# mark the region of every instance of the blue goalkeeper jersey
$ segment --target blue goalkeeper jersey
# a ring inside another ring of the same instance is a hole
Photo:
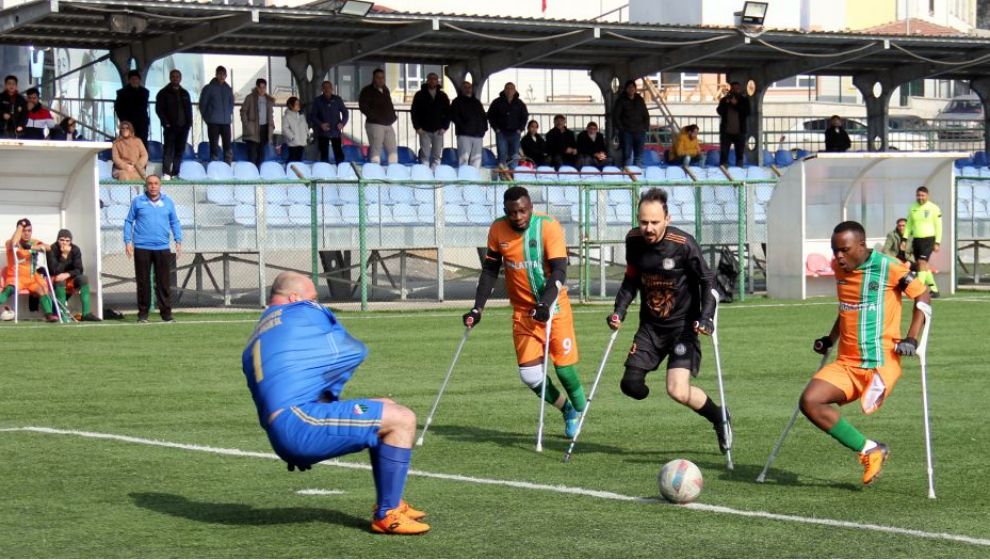
[[[263,427],[267,429],[270,413],[289,406],[317,401],[321,399],[337,400],[350,377],[367,356],[367,347],[347,332],[330,310],[316,303],[305,301],[269,307],[262,315],[242,355],[242,367]]]

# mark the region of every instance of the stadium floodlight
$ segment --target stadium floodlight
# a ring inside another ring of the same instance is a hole
[[[761,26],[763,25],[768,7],[768,2],[745,1],[741,14],[741,23],[745,25],[752,25]]]
[[[361,0],[345,0],[337,12],[342,15],[357,17],[365,17],[371,10],[375,3]]]

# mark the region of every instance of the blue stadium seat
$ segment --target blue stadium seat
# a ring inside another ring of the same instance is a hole
[[[101,161],[112,161],[112,149],[107,149],[98,153],[98,159]]]
[[[110,206],[104,209],[106,213],[106,220],[108,227],[117,228],[123,228],[124,221],[129,212],[129,206]]]
[[[179,220],[179,223],[183,226],[191,228],[195,226],[195,216],[192,208],[184,205],[176,205],[176,214]]]
[[[401,181],[410,180],[411,176],[411,168],[400,163],[389,165],[386,169],[386,178],[392,181]]]
[[[441,164],[456,168],[459,163],[457,150],[454,148],[448,147],[443,149],[441,157]]]
[[[161,142],[155,141],[149,141],[147,145],[147,149],[149,161],[154,162],[161,162],[163,158],[163,147]]]
[[[286,188],[286,194],[287,200],[289,205],[310,206],[311,204],[311,193],[309,185],[288,185]]]
[[[287,207],[268,204],[265,210],[266,225],[278,227],[283,227],[291,225]]]
[[[644,167],[653,166],[658,166],[662,165],[662,161],[660,155],[657,151],[649,149],[644,149],[642,156],[642,164]]]
[[[263,156],[262,158],[263,162],[284,161],[284,157],[279,155],[276,151],[274,146],[270,143],[264,145],[263,150]]]
[[[796,151],[795,159],[798,160],[803,159],[809,155],[810,155],[810,152],[801,148],[797,148]]]
[[[558,177],[556,170],[551,166],[546,165],[537,167],[536,171],[535,180],[538,182],[555,182]]]
[[[423,205],[432,205],[434,201],[434,189],[429,185],[421,184],[413,186],[414,193],[414,197],[417,203]],[[410,179],[413,181],[430,181],[434,180],[434,172],[429,166],[421,164],[415,164],[410,169]]]
[[[285,170],[282,166],[282,164],[276,161],[264,161],[259,171],[262,179],[270,181],[281,180],[286,180],[286,175]]]
[[[410,207],[418,205],[420,203],[416,198],[415,192],[413,188],[405,185],[389,185],[387,204],[406,206]]]
[[[710,150],[706,155],[704,164],[707,166],[718,166],[720,162],[720,153],[714,150]],[[730,153],[732,152],[730,149]]]
[[[404,165],[410,165],[419,163],[417,155],[412,149],[406,146],[397,146],[397,153],[398,163]]]
[[[729,166],[744,167],[748,164],[748,159],[745,153],[743,156],[743,163],[739,164],[736,157],[735,150],[729,150],[728,162]],[[716,160],[716,165],[718,163]],[[804,153],[807,154],[807,152]]]
[[[973,165],[977,167],[988,167],[988,159],[987,152],[982,150],[974,153],[973,158]]]
[[[392,209],[392,219],[393,223],[406,225],[413,224],[418,222],[418,214],[415,206],[401,205],[395,205]]]
[[[193,148],[190,144],[186,144],[182,156],[182,161],[196,160],[196,154]]]
[[[311,208],[308,206],[296,205],[288,206],[288,220],[291,225],[309,226],[311,223]]]
[[[244,226],[254,226],[256,223],[256,215],[255,207],[252,205],[241,204],[234,208],[234,223]]]
[[[111,203],[118,205],[128,206],[130,205],[133,193],[132,187],[128,185],[109,186]]]
[[[964,166],[958,174],[959,176],[970,177],[976,177],[980,176],[980,170],[973,166]]]
[[[973,218],[973,212],[975,207],[974,188],[974,181],[964,179],[958,182],[956,191],[957,201],[957,218],[961,221]]]
[[[665,171],[663,168],[656,166],[650,166],[645,168],[643,178],[646,182],[654,182],[665,181],[667,177],[666,171],[669,171],[675,168],[671,167]]]
[[[497,157],[493,151],[487,148],[483,148],[482,153],[482,167],[489,168],[495,168],[498,162]]]
[[[330,226],[337,226],[343,224],[342,208],[340,206],[325,204],[320,207],[320,212],[318,216],[319,221],[324,224]]]
[[[266,206],[269,208],[272,206],[280,206],[290,204],[288,197],[286,186],[282,184],[270,184],[264,186]]]
[[[109,181],[113,180],[112,173],[112,162],[100,159],[98,159],[97,163],[100,181]]]
[[[348,162],[363,163],[365,160],[361,146],[351,144],[342,146],[345,161],[340,163]]]
[[[480,181],[481,179],[480,171],[476,168],[469,165],[458,167],[457,172],[457,176],[458,180],[467,181]]]
[[[426,205],[422,204],[416,207],[417,213],[418,223],[423,224],[427,224],[434,225],[436,219],[434,209],[432,205]]]
[[[347,161],[337,164],[336,169],[337,178],[343,180],[356,179],[357,175],[353,165]]]
[[[302,162],[293,162],[285,164],[285,174],[287,178],[292,180],[299,179],[299,175],[301,175],[303,179],[308,179],[312,178],[312,168],[308,163]]]
[[[781,149],[776,152],[774,160],[778,167],[785,167],[791,165],[794,161],[790,151],[788,150]]]
[[[464,225],[468,224],[467,211],[467,207],[449,202],[445,202],[444,209],[445,222],[448,224],[459,225]]]
[[[343,206],[341,209],[341,220],[343,224],[354,225],[359,224],[360,219],[359,210],[356,204],[349,204]]]
[[[247,145],[245,142],[232,142],[232,147],[233,161],[238,162],[249,161]]]
[[[362,178],[366,180],[371,180],[386,179],[386,174],[385,169],[380,164],[374,163],[365,163],[362,167]]]
[[[316,162],[312,164],[311,173],[311,177],[315,179],[335,179],[338,175],[338,170],[336,165],[325,162]]]
[[[747,173],[746,177],[751,180],[754,179],[758,180],[763,179],[770,179],[773,175],[772,171],[768,168],[756,166],[754,165],[747,168]]]
[[[442,164],[437,167],[434,173],[435,175],[435,179],[439,181],[456,181],[458,176],[456,168]]]
[[[197,155],[199,160],[203,162],[209,162],[211,159],[210,155],[209,142],[204,141],[199,143],[197,149]]]
[[[968,166],[973,166],[973,159],[970,155],[970,157],[956,159],[954,162],[954,166],[958,169]]]
[[[240,181],[260,181],[261,178],[258,170],[253,163],[244,161],[236,161],[233,166],[234,178]],[[255,190],[253,186],[249,185],[239,185],[234,188],[234,196],[238,203],[251,205],[255,204]]]
[[[491,207],[489,207],[478,205],[472,205],[467,207],[467,221],[472,224],[479,225],[486,225],[491,223],[493,219],[492,211]]]
[[[210,180],[225,181],[234,180],[234,175],[233,170],[230,165],[222,161],[214,161],[208,163],[206,169],[207,176]]]
[[[764,149],[763,152],[763,165],[768,166],[775,162],[775,156],[770,150]]]
[[[183,180],[194,181],[202,181],[207,179],[207,175],[202,165],[198,161],[192,160],[181,161],[178,177]]]
[[[727,170],[730,176],[735,180],[742,180],[747,178],[747,172],[745,168],[733,165],[729,167],[728,166]],[[722,178],[724,179],[724,174]]]
[[[668,166],[665,171],[665,176],[664,180],[669,181],[690,182],[690,179],[684,169],[679,166]],[[698,170],[701,168],[693,168],[693,170]]]

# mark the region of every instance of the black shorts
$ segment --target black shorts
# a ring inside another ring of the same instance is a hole
[[[929,237],[925,238],[912,238],[912,247],[914,258],[917,260],[923,260],[928,261],[934,250],[935,242],[935,237]]]
[[[665,358],[669,358],[667,362],[667,370],[681,368],[688,369],[695,378],[699,374],[701,361],[701,350],[698,336],[690,326],[671,330],[660,330],[650,326],[641,324],[635,335],[634,340],[625,364],[626,368],[638,368],[648,371],[656,370]]]

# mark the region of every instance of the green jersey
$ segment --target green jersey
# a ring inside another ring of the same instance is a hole
[[[909,210],[905,232],[905,237],[910,238],[929,238],[934,237],[936,243],[941,243],[942,227],[942,213],[938,206],[929,200],[922,204],[914,203]]]

